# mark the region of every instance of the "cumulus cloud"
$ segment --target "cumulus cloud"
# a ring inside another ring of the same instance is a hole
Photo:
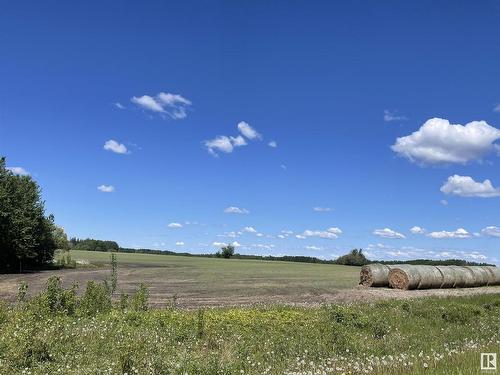
[[[213,241],[212,246],[217,247],[223,247],[228,246],[228,243],[222,242],[214,242]],[[235,241],[229,244],[236,248],[242,246],[239,242]]]
[[[114,186],[110,185],[101,185],[97,187],[98,190],[105,193],[109,193],[114,192],[115,189]]]
[[[313,208],[313,210],[317,212],[329,212],[333,211],[333,209],[329,207],[317,207],[319,206]]]
[[[416,234],[423,234],[425,233],[425,229],[422,228],[418,226],[415,226],[410,229],[410,231],[411,233]]]
[[[309,237],[316,237],[326,239],[334,239],[338,238],[339,235],[342,234],[342,230],[338,228],[334,227],[333,227],[324,231],[318,230],[306,230],[302,233],[302,237],[296,236],[296,237],[301,239]]]
[[[258,233],[258,231],[254,228],[250,226],[246,226],[248,227],[243,228],[243,232],[252,233]]]
[[[392,150],[400,155],[413,161],[425,164],[452,163],[460,163],[464,164],[470,161],[480,159],[486,154],[494,149],[494,142],[500,138],[500,130],[491,126],[484,121],[474,121],[469,123],[464,126],[451,124],[447,119],[433,118],[426,121],[421,128],[410,135],[398,138],[395,144],[391,146]]]
[[[172,222],[167,225],[167,227],[175,229],[180,228],[184,227],[183,226],[182,224],[176,222]]]
[[[164,115],[167,115],[173,119],[184,119],[187,115],[187,109],[192,105],[191,101],[180,95],[162,92],[161,92],[155,96],[144,95],[139,97],[132,97],[130,101],[143,109]]]
[[[205,145],[209,152],[213,155],[217,155],[217,151],[226,153],[230,153],[233,151],[234,147],[233,143],[229,137],[225,136],[218,136],[212,140],[208,140],[204,142]]]
[[[118,142],[112,139],[107,141],[106,141],[103,147],[105,151],[106,150],[111,151],[115,153],[121,154],[125,154],[129,153],[125,145]]]
[[[275,141],[270,141],[268,144],[268,146],[273,148],[277,148],[277,142]]]
[[[298,239],[306,239],[306,236],[304,235],[297,234],[295,237]]]
[[[312,246],[306,246],[306,249],[309,250],[322,250],[322,247]]]
[[[250,212],[246,209],[244,208],[234,207],[236,206],[231,206],[224,209],[225,214],[226,213],[233,214],[247,214]]]
[[[398,112],[394,111],[384,110],[384,121],[388,122],[395,121],[403,121],[409,119],[405,116],[403,116],[396,113]]]
[[[242,121],[238,123],[237,127],[241,134],[247,138],[251,140],[257,139],[261,139],[262,137],[258,132],[247,123],[243,121]]]
[[[6,169],[10,171],[11,172],[16,175],[25,176],[30,175],[30,173],[25,169],[21,167],[7,167]]]
[[[373,234],[379,236],[379,237],[395,239],[402,239],[406,238],[403,234],[395,231],[389,228],[386,228],[382,229],[377,229],[373,231]]]
[[[183,246],[186,244],[182,241],[178,241],[177,243],[176,241],[176,246]]]
[[[481,234],[485,236],[492,237],[500,237],[500,228],[496,226],[489,226],[481,230]]]
[[[240,135],[236,136],[238,137],[230,137],[232,143],[234,147],[238,147],[247,145],[247,143],[244,138]]]
[[[477,182],[468,176],[463,176],[455,175],[449,177],[440,190],[444,193],[464,197],[475,197],[488,198],[500,196],[500,189],[493,186],[490,180],[487,179],[482,182]]]
[[[214,156],[218,156],[217,152],[232,153],[236,147],[246,146],[247,144],[245,137],[250,140],[260,139],[261,135],[254,130],[250,125],[245,122],[240,122],[238,125],[238,129],[243,135],[232,136],[220,135],[212,139],[204,141],[204,145],[210,154]]]
[[[428,233],[427,236],[433,238],[439,239],[460,238],[469,238],[472,236],[471,235],[468,231],[463,228],[458,228],[457,230],[453,231],[437,231]]]

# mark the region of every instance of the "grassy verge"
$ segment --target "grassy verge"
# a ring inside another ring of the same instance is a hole
[[[331,305],[309,309],[280,306],[214,309],[188,311],[174,308],[147,310],[147,291],[142,289],[128,301],[122,297],[121,306],[111,307],[105,289],[93,284],[79,300],[73,290],[63,290],[53,283],[44,294],[30,301],[0,308],[0,374],[24,373],[37,374],[55,373],[74,374],[270,374],[376,373],[380,374],[421,373],[477,373],[479,369],[479,353],[483,351],[500,352],[500,295],[447,299],[430,298],[411,301],[389,301],[369,304]]]

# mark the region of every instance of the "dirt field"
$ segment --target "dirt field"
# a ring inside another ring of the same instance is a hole
[[[403,299],[430,296],[461,296],[466,295],[500,293],[500,287],[491,287],[456,289],[404,291],[385,288],[367,288],[358,286],[359,268],[333,265],[243,260],[234,260],[134,254],[118,254],[118,290],[131,294],[142,281],[149,287],[151,295],[150,301],[153,305],[160,306],[172,303],[175,294],[177,306],[189,308],[203,306],[222,306],[278,303],[304,305],[314,305],[327,302],[339,302],[372,301],[391,298]],[[109,275],[108,260],[110,254],[79,251],[75,251],[72,255],[76,259],[90,262],[95,267],[21,274],[0,275],[0,299],[15,301],[18,287],[21,281],[28,282],[30,295],[38,293],[51,275],[60,276],[65,286],[70,286],[74,282],[78,282],[81,291],[89,280],[105,280]]]

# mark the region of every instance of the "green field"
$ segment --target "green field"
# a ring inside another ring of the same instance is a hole
[[[117,258],[119,266],[119,283],[126,291],[142,281],[149,286],[154,300],[161,299],[162,294],[171,295],[176,294],[180,299],[184,298],[206,300],[212,302],[234,298],[234,302],[247,300],[248,302],[265,300],[266,296],[273,296],[279,299],[299,298],[304,295],[319,295],[340,289],[351,288],[357,285],[359,278],[359,268],[355,267],[332,265],[269,261],[229,259],[159,255],[118,253]],[[94,264],[109,264],[110,253],[82,251],[71,251],[72,257],[77,260],[86,260]]]

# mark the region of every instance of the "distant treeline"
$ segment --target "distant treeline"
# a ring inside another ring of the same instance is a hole
[[[358,266],[375,263],[390,264],[412,264],[435,265],[483,266],[493,264],[472,262],[459,259],[436,260],[424,259],[419,259],[403,261],[399,260],[388,261],[380,260],[370,260],[365,257],[362,249],[355,249],[346,254],[334,260],[327,260],[309,256],[294,256],[292,255],[278,256],[265,255],[267,256],[255,255],[233,254],[232,259],[278,261],[282,261],[308,263],[349,265]],[[145,254],[168,255],[215,258],[218,257],[217,253],[209,254],[197,254],[164,250],[125,248],[120,247],[117,242],[91,239],[86,239],[70,238],[70,249],[80,250],[110,252],[135,253]]]
[[[110,241],[90,239],[85,239],[71,238],[69,241],[69,245],[70,249],[78,250],[95,251],[107,252],[108,251],[116,252],[120,250],[118,243],[114,241]]]

